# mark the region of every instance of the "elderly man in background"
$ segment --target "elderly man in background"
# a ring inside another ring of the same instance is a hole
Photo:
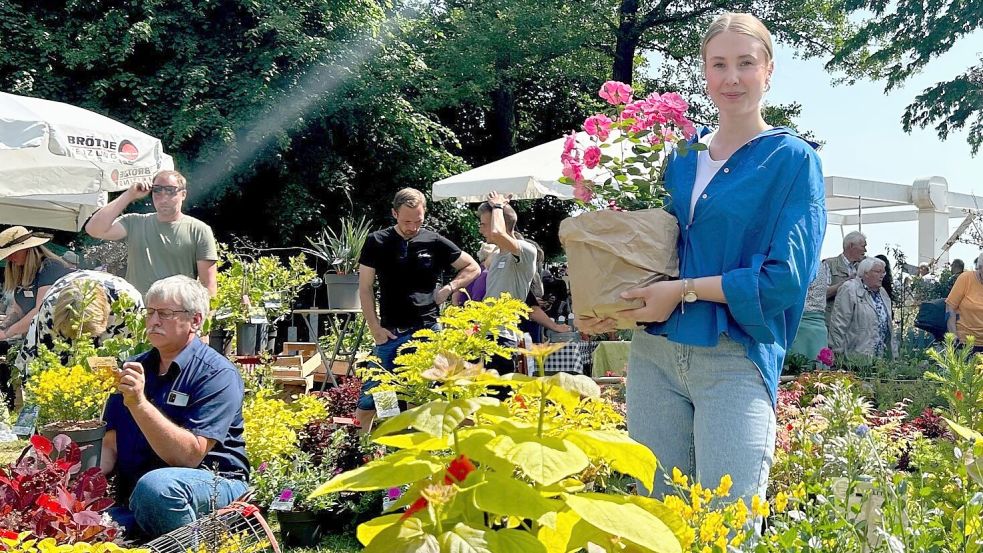
[[[147,336],[154,348],[123,364],[116,393],[108,400],[104,416],[108,430],[103,440],[101,466],[104,473],[116,473],[117,499],[120,505],[110,510],[110,516],[130,532],[140,531],[151,539],[193,522],[213,509],[226,506],[246,491],[248,475],[242,411],[244,384],[239,372],[229,360],[197,339],[197,334],[209,310],[209,294],[202,284],[184,275],[176,275],[154,283],[146,293]]]
[[[897,356],[897,344],[893,337],[893,327],[892,304],[889,296],[882,286],[883,278],[887,269],[884,262],[876,258],[866,258],[858,264],[856,277],[845,282],[841,285],[835,299],[831,317],[830,331],[830,346],[833,351],[839,354],[873,357]]]
[[[824,263],[829,267],[829,284],[826,290],[826,318],[827,326],[830,326],[830,318],[837,293],[843,284],[856,276],[859,262],[865,258],[867,242],[865,235],[858,231],[852,231],[843,237],[843,252],[838,256],[825,259]]]

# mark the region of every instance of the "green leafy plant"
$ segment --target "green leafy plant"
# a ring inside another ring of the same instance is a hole
[[[465,378],[468,385],[458,389],[446,390],[454,387],[453,380],[435,388],[431,373],[450,370],[448,363],[454,362],[444,354],[450,352],[454,357],[471,366],[487,363],[495,355],[511,358],[515,350],[497,344],[497,338],[503,330],[518,332],[518,320],[529,312],[529,307],[506,293],[497,298],[488,298],[481,302],[471,301],[460,307],[448,306],[439,318],[441,331],[426,329],[415,332],[413,341],[403,347],[395,360],[396,368],[392,373],[379,368],[362,369],[359,376],[380,382],[379,391],[395,391],[400,398],[417,405],[441,398],[449,391],[457,396],[476,397],[486,395],[495,383]]]
[[[271,322],[290,312],[292,304],[301,288],[312,280],[317,274],[306,263],[306,256],[302,254],[288,258],[286,265],[276,256],[264,256],[257,258],[242,254],[236,254],[223,247],[220,252],[222,261],[217,278],[217,295],[212,300],[212,308],[215,313],[213,326],[220,328],[234,328],[237,324],[251,321],[254,316]]]
[[[939,392],[945,399],[948,404],[944,411],[952,421],[978,431],[983,431],[983,364],[978,356],[972,353],[974,338],[968,336],[965,347],[957,348],[953,334],[947,334],[944,348],[940,351],[928,350],[929,357],[938,364],[939,368],[937,372],[930,371],[925,373],[925,378],[939,384]]]
[[[373,441],[394,451],[357,469],[336,476],[315,490],[313,496],[349,491],[373,491],[405,486],[409,489],[390,509],[406,508],[405,512],[387,514],[360,525],[357,534],[367,552],[415,551],[566,552],[596,544],[621,546],[634,551],[679,551],[685,523],[658,500],[642,497],[588,492],[581,475],[592,467],[604,467],[646,482],[654,478],[657,461],[652,452],[617,429],[617,416],[598,428],[578,414],[585,405],[600,400],[600,388],[588,377],[563,373],[536,378],[517,374],[502,376],[484,369],[479,360],[498,352],[487,343],[500,326],[513,327],[524,307],[510,298],[471,303],[440,318],[447,331],[421,334],[414,353],[404,355],[399,377],[407,383],[426,382],[429,392],[415,391],[414,396],[429,400],[384,422],[372,434]],[[492,385],[516,390],[511,405],[484,395]],[[541,363],[558,345],[531,348],[530,352]],[[552,417],[561,410],[571,416]]]
[[[313,240],[308,237],[308,241],[314,249],[313,254],[328,262],[334,271],[340,274],[353,274],[357,272],[358,264],[362,249],[371,229],[370,223],[364,216],[357,221],[352,218],[343,218],[338,233],[330,228],[323,229],[317,239]]]

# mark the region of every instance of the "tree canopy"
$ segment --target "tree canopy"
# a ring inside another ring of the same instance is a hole
[[[983,25],[983,0],[900,0],[892,2],[885,0],[846,0],[846,7],[851,10],[868,10],[871,14],[854,35],[845,41],[826,66],[832,70],[844,70],[849,81],[864,76],[873,75],[886,81],[885,92],[893,90],[926,66],[930,61],[947,52],[961,39],[979,32]],[[967,128],[969,144],[973,155],[977,154],[983,141],[983,53],[981,59],[962,73],[947,81],[940,82],[922,91],[906,109],[900,120],[906,133],[916,126],[924,128],[932,124],[940,139],[946,139],[953,130]]]

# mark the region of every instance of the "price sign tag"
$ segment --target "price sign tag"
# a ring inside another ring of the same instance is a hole
[[[25,405],[20,412],[18,417],[12,429],[13,433],[22,438],[33,436],[39,412],[39,406],[35,405]]]
[[[396,393],[392,391],[386,392],[379,392],[372,394],[376,407],[376,416],[380,419],[390,418],[399,414],[400,410]]]

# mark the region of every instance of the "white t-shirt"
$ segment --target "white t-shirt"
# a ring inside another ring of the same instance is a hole
[[[707,146],[709,149],[698,151],[697,170],[691,199],[690,212],[690,218],[689,222],[692,223],[694,213],[697,202],[711,180],[719,169],[725,165],[728,159],[719,160],[714,160],[710,157],[709,146],[717,131],[714,131],[700,138],[699,142]]]

